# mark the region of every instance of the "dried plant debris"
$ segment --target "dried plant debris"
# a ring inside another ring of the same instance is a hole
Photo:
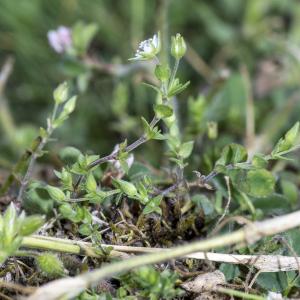
[[[216,271],[209,273],[205,273],[198,276],[191,281],[186,282],[182,284],[181,283],[181,287],[190,292],[199,294],[205,292],[212,292],[216,290],[218,286],[221,286],[227,283],[224,275],[221,271],[217,270]]]

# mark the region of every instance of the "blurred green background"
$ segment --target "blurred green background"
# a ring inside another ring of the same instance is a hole
[[[61,25],[71,27],[78,21],[98,24],[98,31],[89,48],[87,56],[105,64],[130,64],[127,59],[133,56],[139,41],[146,39],[159,30],[166,36],[181,32],[190,47],[180,67],[179,75],[183,81],[190,80],[192,85],[176,101],[179,118],[179,125],[183,138],[195,138],[197,156],[194,161],[209,168],[211,155],[229,141],[247,143],[247,134],[253,138],[249,146],[252,150],[263,151],[299,118],[300,106],[299,100],[300,24],[300,4],[295,0],[138,0],[53,0],[49,1],[33,0],[0,0],[0,60],[1,66],[10,54],[15,60],[14,69],[5,89],[5,97],[1,98],[7,111],[1,108],[0,137],[1,164],[6,165],[18,157],[37,133],[38,126],[43,126],[53,104],[52,91],[60,81],[67,80],[73,82],[73,89],[80,94],[76,112],[56,134],[58,142],[51,147],[75,146],[84,151],[93,151],[102,155],[109,153],[114,145],[125,138],[132,141],[141,134],[140,116],[150,119],[152,115],[152,106],[155,101],[155,93],[143,85],[142,81],[151,81],[151,75],[143,70],[134,71],[124,76],[119,76],[87,66],[80,61],[55,52],[48,44],[47,32]],[[159,163],[161,143],[152,142],[143,148],[141,158]],[[210,139],[207,130],[207,122],[218,122],[219,134],[218,139]],[[255,114],[255,135],[251,131],[252,121],[246,118],[254,108]],[[11,116],[11,125],[6,122],[7,115]]]

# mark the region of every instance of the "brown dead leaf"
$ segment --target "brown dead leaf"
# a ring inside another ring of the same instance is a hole
[[[221,271],[217,270],[216,271],[202,274],[198,276],[194,279],[191,281],[186,282],[181,285],[182,288],[188,291],[193,293],[197,293],[210,292],[215,290],[218,285],[223,285],[227,282],[224,275]]]

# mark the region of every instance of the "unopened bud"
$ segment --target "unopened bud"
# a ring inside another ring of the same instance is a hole
[[[47,188],[47,190],[51,198],[57,201],[64,201],[66,198],[65,194],[63,193],[64,192],[59,189],[59,188],[48,185]]]
[[[172,56],[176,58],[176,59],[180,59],[185,55],[186,51],[186,44],[183,37],[178,33],[174,36],[172,37],[171,52]]]
[[[64,102],[68,99],[68,86],[67,82],[64,82],[61,84],[54,90],[53,95],[54,99],[57,104],[60,104]]]

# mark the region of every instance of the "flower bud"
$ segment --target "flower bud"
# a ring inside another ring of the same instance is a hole
[[[71,114],[73,112],[75,108],[77,97],[78,96],[72,96],[74,97],[70,98],[64,106],[63,111],[64,114],[67,115]]]
[[[130,197],[132,197],[136,196],[137,192],[137,190],[135,186],[131,183],[123,180],[117,179],[113,179],[113,184],[118,188],[124,193]]]
[[[59,188],[48,185],[47,188],[47,190],[51,198],[57,201],[64,201],[66,198],[65,194],[63,193],[64,192],[59,189]]]
[[[53,95],[54,99],[57,104],[60,104],[64,102],[68,99],[68,93],[69,91],[67,82],[64,82],[61,84],[54,90]]]
[[[172,56],[177,59],[180,59],[185,55],[186,51],[186,44],[183,37],[178,33],[174,36],[172,37],[171,52]]]
[[[43,253],[37,257],[36,262],[41,272],[46,276],[52,278],[56,278],[61,277],[64,273],[64,268],[63,264],[58,257],[58,256],[52,253]]]
[[[207,134],[210,140],[211,139],[216,139],[218,135],[218,124],[216,122],[210,121],[211,122],[207,122]]]
[[[73,187],[72,182],[72,176],[70,172],[69,172],[64,168],[63,167],[61,174],[61,178],[60,178],[62,183],[64,187],[70,190],[72,190]]]
[[[91,173],[87,176],[86,183],[86,187],[87,191],[91,192],[95,192],[97,188],[97,183],[92,173]]]

